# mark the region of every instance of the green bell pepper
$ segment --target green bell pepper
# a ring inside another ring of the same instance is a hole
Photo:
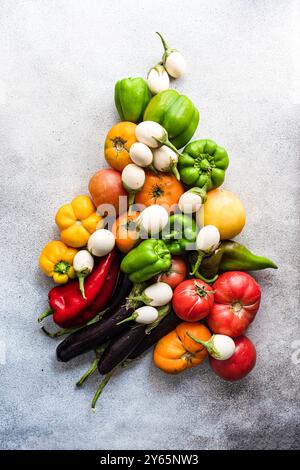
[[[169,230],[162,233],[162,237],[172,255],[178,255],[184,253],[191,245],[195,243],[197,234],[197,225],[194,219],[187,215],[180,214],[176,214],[171,216],[170,215],[168,227],[169,225]]]
[[[197,128],[199,120],[199,113],[197,109],[187,97],[179,94],[175,89],[168,89],[157,94],[151,99],[145,111],[143,121],[155,121],[162,125],[167,131],[171,143],[178,149],[187,144],[194,134]]]
[[[114,93],[115,104],[122,121],[128,121],[136,123],[142,121],[145,109],[150,100],[150,94],[148,86],[144,78],[125,78],[117,82],[115,86],[115,95]]]
[[[131,282],[136,283],[143,282],[162,272],[168,271],[171,266],[171,254],[163,240],[155,239],[148,239],[143,241],[135,248],[130,251],[123,259],[120,267],[122,271],[128,274]]]
[[[197,140],[187,145],[178,160],[178,168],[181,179],[185,185],[203,188],[207,191],[218,187],[223,183],[225,176],[225,172],[229,164],[228,154],[224,148],[220,147],[212,140],[204,139],[206,140]]]
[[[209,282],[213,282],[217,278],[219,273],[238,270],[239,271],[248,271],[260,270],[270,268],[277,269],[277,265],[269,259],[261,256],[257,256],[240,243],[231,240],[221,241],[219,246],[211,255],[204,257],[198,270],[195,274],[196,277]],[[192,267],[193,267],[197,258],[197,253],[193,252],[190,256],[190,260]]]

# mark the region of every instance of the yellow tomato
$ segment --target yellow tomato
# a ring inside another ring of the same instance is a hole
[[[208,192],[206,201],[201,210],[197,215],[197,221],[200,226],[209,225],[214,225],[219,229],[221,238],[223,240],[233,238],[241,232],[246,222],[246,216],[245,209],[240,199],[232,192],[218,188]]]

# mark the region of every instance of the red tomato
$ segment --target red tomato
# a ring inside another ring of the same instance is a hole
[[[183,321],[194,322],[202,319],[210,313],[214,302],[213,288],[201,280],[197,279],[189,279],[178,285],[174,291],[172,303],[174,311]]]
[[[230,381],[234,381],[239,380],[243,378],[254,368],[256,361],[256,351],[255,347],[248,337],[244,336],[240,336],[234,340],[236,348],[234,353],[229,359],[225,360],[218,360],[210,356],[209,359],[210,364],[213,370],[217,375],[225,380]]]
[[[208,317],[208,323],[209,327],[213,332],[230,336],[233,338],[239,336],[244,333],[249,325],[254,319],[260,305],[261,291],[257,282],[248,274],[244,272],[232,271],[221,274],[213,286],[215,292],[214,299],[215,303]]]
[[[166,272],[159,275],[156,279],[156,281],[167,283],[173,289],[182,282],[184,281],[187,276],[187,272],[188,273],[186,264],[183,259],[178,256],[174,256],[172,259],[172,264],[170,269]]]

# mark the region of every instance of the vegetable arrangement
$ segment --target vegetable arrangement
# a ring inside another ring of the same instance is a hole
[[[241,232],[246,222],[245,207],[234,193],[221,189],[229,163],[228,153],[212,139],[191,140],[199,124],[199,112],[191,100],[170,87],[170,77],[177,78],[185,73],[185,59],[179,51],[169,47],[159,32],[164,50],[162,59],[150,69],[146,81],[142,77],[120,79],[115,86],[115,105],[121,120],[110,129],[104,142],[104,157],[110,167],[97,171],[88,182],[89,195],[80,195],[60,208],[54,218],[60,233],[60,240],[51,241],[41,250],[39,268],[57,284],[48,294],[48,308],[37,318],[41,324],[49,316],[60,329],[52,332],[43,324],[41,330],[51,338],[66,337],[56,348],[57,360],[66,362],[89,351],[94,351],[95,359],[88,370],[77,383],[78,388],[97,370],[102,380],[92,402],[93,411],[101,392],[117,368],[137,358],[152,346],[154,365],[163,372],[176,374],[199,365],[208,357],[212,371],[222,379],[232,381],[242,379],[254,368],[257,353],[252,342],[244,334],[255,318],[260,305],[261,289],[253,277],[246,272],[277,267],[273,261],[253,253],[233,238]]]

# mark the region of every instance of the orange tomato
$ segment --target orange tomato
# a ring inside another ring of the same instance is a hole
[[[189,332],[193,336],[201,340],[206,341],[210,339],[211,334],[207,327],[200,323],[195,323],[183,322],[177,326],[177,328],[169,333],[158,342],[154,350],[153,357],[154,363],[156,367],[165,372],[171,374],[178,374],[186,369],[194,367],[202,363],[208,355],[206,348],[193,340],[185,333]]]
[[[136,193],[135,200],[135,204],[141,204],[145,206],[149,206],[155,204],[163,205],[167,209],[171,210],[177,204],[180,197],[184,192],[184,188],[182,183],[178,181],[173,175],[157,175],[151,172],[147,172],[145,182],[143,187],[140,191]]]
[[[138,232],[135,230],[135,226],[134,222],[141,213],[137,211],[133,211],[129,216],[128,212],[127,212],[120,216],[114,223],[112,227],[112,232],[115,236],[116,240],[116,244],[121,252],[126,253],[130,251],[134,247],[138,240],[139,236]]]
[[[132,162],[129,155],[129,150],[132,144],[136,142],[135,132],[136,124],[131,122],[124,121],[119,123],[112,127],[108,133],[105,141],[104,148],[105,158],[108,164],[115,169],[121,172],[128,164]]]

